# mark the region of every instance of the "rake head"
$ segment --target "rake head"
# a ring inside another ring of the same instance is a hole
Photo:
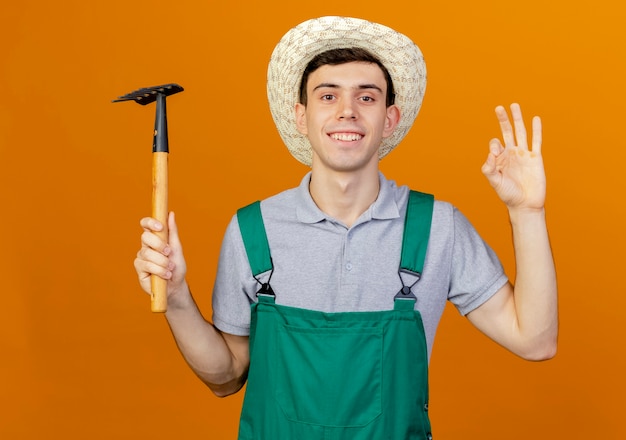
[[[169,96],[180,92],[184,90],[182,86],[173,83],[163,85],[138,89],[125,95],[118,97],[118,99],[111,101],[113,102],[134,101],[142,105],[146,105],[155,101],[156,101],[158,95]]]

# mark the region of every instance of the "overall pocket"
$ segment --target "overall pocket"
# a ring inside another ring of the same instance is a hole
[[[278,332],[276,368],[274,370],[276,387],[275,392],[277,402],[287,418],[292,421],[331,427],[356,427],[368,425],[382,413],[382,395],[381,391],[382,373],[383,327],[347,328],[303,328],[284,325]]]

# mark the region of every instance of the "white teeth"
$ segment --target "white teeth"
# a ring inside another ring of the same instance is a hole
[[[332,139],[343,141],[356,141],[361,139],[363,137],[359,134],[353,133],[334,133],[330,135]]]

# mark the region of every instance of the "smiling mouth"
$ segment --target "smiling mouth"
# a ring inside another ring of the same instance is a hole
[[[364,137],[360,134],[356,133],[333,133],[329,135],[332,139],[340,141],[357,141],[363,138]]]

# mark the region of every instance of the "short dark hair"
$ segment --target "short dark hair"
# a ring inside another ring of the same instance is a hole
[[[391,76],[386,68],[378,58],[365,49],[356,47],[344,48],[332,49],[321,53],[314,57],[307,65],[302,75],[299,92],[299,102],[306,106],[307,104],[307,84],[309,75],[319,68],[325,65],[339,65],[352,62],[364,62],[376,64],[380,67],[384,75],[387,84],[386,103],[387,108],[395,103],[395,93]]]

